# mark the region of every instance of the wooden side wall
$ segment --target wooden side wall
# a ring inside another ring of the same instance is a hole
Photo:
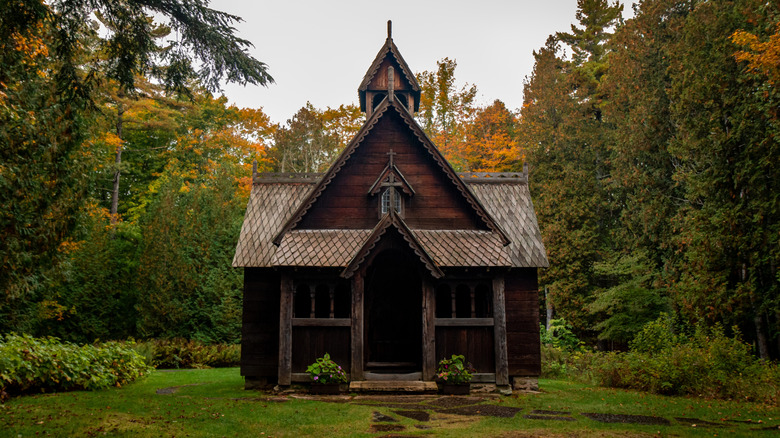
[[[279,320],[280,298],[280,275],[270,268],[244,268],[243,317],[241,351],[241,376],[264,377],[276,382],[278,369]]]
[[[293,327],[292,338],[292,373],[305,373],[308,366],[326,353],[348,373],[351,365],[350,343],[351,339],[349,326],[345,327],[318,327]]]
[[[495,373],[494,334],[494,326],[484,327],[436,327],[436,363],[443,358],[448,358],[455,354],[463,355],[467,361],[472,364],[478,373]]]
[[[368,191],[388,164],[388,150],[395,152],[394,163],[416,192],[411,198],[402,194],[403,216],[409,227],[420,229],[486,229],[475,212],[410,130],[393,108],[388,110],[305,215],[297,228],[302,229],[372,229],[379,220],[379,195],[369,196]]]
[[[506,318],[509,376],[538,376],[541,371],[541,363],[539,329],[539,305],[537,268],[512,269],[505,277]]]

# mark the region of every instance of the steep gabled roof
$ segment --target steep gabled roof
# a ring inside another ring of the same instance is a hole
[[[366,111],[366,92],[370,84],[374,78],[379,72],[384,60],[391,57],[399,67],[411,90],[414,97],[414,107],[416,112],[419,108],[420,94],[421,90],[414,74],[400,53],[390,34],[383,45],[380,49],[365,75],[358,89],[360,102],[361,110]]]
[[[382,190],[383,184],[385,184],[388,178],[392,175],[403,192],[410,196],[414,195],[415,191],[400,171],[394,164],[392,165],[388,164],[383,170],[380,175],[368,191],[368,194],[375,195]]]
[[[344,278],[350,278],[371,253],[376,246],[389,229],[393,227],[398,231],[409,246],[418,257],[420,261],[435,279],[445,276],[423,246],[408,227],[403,220],[395,211],[395,209],[390,209],[377,224],[362,246],[355,254],[350,262],[340,275]]]
[[[322,178],[322,174],[294,179],[289,175],[266,175],[255,178],[233,263],[234,267],[315,266],[346,267],[366,242],[373,230],[294,230],[285,234],[279,246],[273,245],[272,240],[314,186],[314,182]],[[528,188],[527,175],[522,173],[506,174],[469,174],[460,175],[490,213],[501,225],[512,242],[504,247],[499,236],[489,231],[473,230],[411,230],[414,236],[439,268],[479,266],[549,267]]]
[[[363,141],[372,129],[388,110],[395,110],[414,134],[442,171],[453,184],[476,213],[485,226],[500,236],[503,244],[508,245],[510,241],[506,234],[454,170],[417,123],[405,107],[393,98],[391,94],[380,103],[358,133],[346,147],[318,183],[300,205],[296,211],[287,221],[273,240],[274,244],[279,245],[284,234],[293,229],[300,221]]]

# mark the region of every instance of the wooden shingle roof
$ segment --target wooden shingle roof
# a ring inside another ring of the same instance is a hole
[[[521,267],[549,267],[527,184],[527,174],[460,174],[460,180],[504,231],[510,243],[505,246],[500,235],[492,231],[462,230],[409,230],[424,252],[438,267],[489,267],[498,266]],[[260,178],[255,178],[233,263],[234,267],[312,266],[347,267],[372,234],[372,230],[290,230],[282,235],[278,248],[273,241],[285,224],[316,187],[316,179],[302,180],[281,179],[273,174]]]

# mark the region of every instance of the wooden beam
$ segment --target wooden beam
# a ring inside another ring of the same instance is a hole
[[[294,318],[292,321],[292,325],[298,327],[347,327],[351,325],[351,318],[334,318],[330,319],[322,318]]]
[[[434,322],[435,326],[450,327],[486,327],[495,326],[495,318],[435,318]]]
[[[422,376],[424,380],[434,380],[436,370],[435,347],[435,293],[433,285],[429,278],[425,278],[422,283],[423,304],[422,339]]]
[[[497,275],[493,280],[494,329],[494,335],[496,374],[496,385],[509,385],[507,343],[506,319],[505,296],[505,283],[503,275]]]
[[[280,321],[279,342],[279,352],[278,381],[279,385],[289,386],[291,382],[292,352],[292,326],[294,286],[292,277],[287,273],[283,273],[281,277]]]
[[[363,274],[361,270],[357,270],[351,278],[351,301],[352,305],[351,314],[351,375],[353,380],[363,380],[364,364],[363,344],[364,342],[364,285]]]

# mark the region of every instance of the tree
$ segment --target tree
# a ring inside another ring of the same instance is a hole
[[[437,63],[437,72],[423,71],[417,75],[417,79],[422,89],[420,101],[420,109],[417,116],[421,126],[426,133],[437,146],[445,157],[456,170],[465,170],[463,147],[465,140],[465,126],[474,114],[474,102],[477,91],[476,86],[467,84],[457,89],[455,83],[455,69],[457,65],[456,61],[445,58]]]
[[[599,88],[607,70],[605,42],[609,37],[609,30],[619,23],[622,6],[599,0],[579,0],[577,18],[582,27],[572,26],[572,33],[559,33],[549,38],[544,48],[535,53],[536,62],[532,76],[525,84],[524,105],[521,111],[521,130],[533,172],[531,189],[534,197],[545,246],[553,265],[540,278],[549,288],[549,297],[560,314],[581,330],[596,323],[584,309],[597,285],[597,277],[593,270],[594,263],[602,260],[611,247],[610,232],[616,221],[616,206],[610,202],[611,193],[609,189],[610,167],[607,145],[609,133],[614,126],[602,116],[602,107],[606,97]],[[571,60],[562,59],[560,42],[566,42],[572,49],[574,54]]]
[[[246,54],[249,42],[236,37],[232,25],[239,18],[208,8],[208,2],[200,0],[136,0],[67,1],[13,0],[0,7],[0,110],[0,182],[3,211],[0,216],[3,238],[0,247],[0,287],[4,292],[0,310],[0,330],[25,329],[35,303],[45,294],[44,287],[49,271],[56,269],[60,246],[74,230],[79,209],[91,187],[104,151],[121,145],[117,136],[98,128],[100,116],[95,110],[96,87],[103,77],[116,81],[119,89],[128,94],[136,93],[136,77],[150,76],[159,79],[168,91],[187,93],[186,86],[197,78],[210,88],[217,89],[221,80],[265,85],[272,82],[265,65]],[[159,48],[154,42],[155,25],[151,15],[167,20],[166,25],[178,32],[179,39]],[[91,14],[112,25],[104,30],[107,38],[99,39]],[[105,57],[93,56],[95,51],[106,53]]]
[[[473,118],[465,127],[466,138],[461,157],[458,161],[465,162],[465,170],[480,172],[491,171],[507,172],[521,167],[526,155],[519,145],[518,117],[508,110],[502,101],[496,100],[490,106],[477,109]]]
[[[274,145],[269,152],[279,172],[322,172],[326,170],[361,127],[363,122],[359,109],[353,105],[345,106],[343,105],[336,109],[328,108],[324,110],[315,109],[309,102],[287,121],[286,126],[281,126],[276,129],[273,137]]]
[[[780,12],[777,5],[754,0],[741,0],[733,2],[700,2],[692,9],[670,51],[675,54],[670,66],[672,107],[671,116],[679,131],[669,148],[678,161],[674,178],[684,184],[686,201],[675,224],[679,231],[674,241],[683,258],[674,268],[678,276],[671,290],[682,312],[689,317],[752,326],[760,357],[769,357],[770,339],[779,335],[769,327],[776,327],[780,298],[777,268],[780,257],[780,172],[774,163],[780,152],[777,110],[780,105],[780,96],[765,76],[737,63],[734,54],[740,51],[730,38],[739,29],[764,37],[772,30]]]

